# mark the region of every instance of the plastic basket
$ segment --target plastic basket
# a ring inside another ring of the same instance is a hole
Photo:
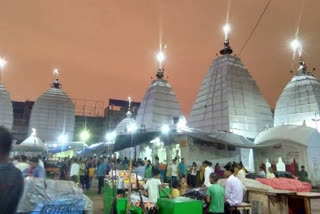
[[[127,200],[126,198],[118,198],[116,202],[116,204],[117,214],[126,214]]]
[[[130,212],[131,210],[131,214],[142,214],[143,212],[142,208],[138,207],[133,207],[135,206],[131,207]]]

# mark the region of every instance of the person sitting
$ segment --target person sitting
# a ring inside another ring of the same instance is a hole
[[[265,178],[266,176],[266,174],[264,169],[263,166],[260,166],[260,171],[258,175],[260,176],[258,177]]]
[[[234,171],[230,162],[225,167],[224,175],[226,179],[227,178],[225,186],[225,195],[226,201],[225,205],[228,209],[228,207],[237,206],[241,204],[243,199],[244,193],[244,189],[243,185],[239,179],[233,175]]]
[[[161,187],[160,175],[160,171],[156,169],[154,170],[153,171],[153,177],[147,181],[144,187],[144,188],[147,192],[148,197],[152,202],[157,203],[158,198],[160,197],[159,194],[159,190]]]
[[[182,195],[187,191],[188,187],[187,181],[184,175],[180,180],[180,194]]]
[[[246,174],[246,171],[242,165],[243,164],[235,164],[234,167],[234,174],[237,178],[241,179],[245,178]]]
[[[223,214],[224,212],[224,203],[225,195],[223,187],[217,184],[217,180],[218,181],[220,176],[219,175],[215,173],[211,173],[210,176],[210,183],[213,184],[209,187],[208,188],[206,192],[207,197],[206,200],[209,205],[209,214]]]
[[[172,198],[176,198],[180,196],[180,192],[178,188],[178,184],[177,183],[173,183],[172,186],[171,192],[171,196]]]
[[[275,173],[274,175],[272,167],[269,167],[268,172],[266,178],[270,179],[275,178],[276,178]]]
[[[301,171],[299,171],[298,175],[298,179],[303,182],[308,182],[308,174],[305,170],[305,167],[303,166],[301,166]]]

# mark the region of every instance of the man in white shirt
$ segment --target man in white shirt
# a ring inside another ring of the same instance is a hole
[[[25,170],[30,168],[30,164],[26,163],[27,159],[27,157],[23,155],[21,157],[21,162],[20,162],[14,166],[17,168],[22,172],[25,172]]]
[[[158,198],[160,197],[159,194],[159,190],[161,185],[160,176],[160,171],[157,169],[156,168],[153,172],[153,177],[147,181],[144,187],[147,192],[148,196],[149,199],[155,203],[157,203]]]
[[[42,160],[40,155],[38,155],[39,163],[38,163],[40,167],[43,167],[41,168],[45,169],[44,164],[44,162]]]
[[[80,164],[79,166],[78,161],[75,157],[73,164],[71,166],[70,172],[70,176],[71,180],[75,182],[75,183],[79,183],[78,182],[80,171]]]
[[[240,180],[236,177],[233,175],[234,171],[233,167],[232,167],[231,163],[228,163],[225,167],[224,175],[228,179],[226,180],[225,189],[226,207],[235,206],[239,205],[242,203],[244,192],[244,187]]]
[[[213,173],[214,173],[214,169],[212,167],[212,163],[208,161],[207,164],[206,169],[205,167],[205,171],[204,178],[205,178],[204,185],[207,187],[211,186],[210,179],[210,174]]]
[[[172,175],[171,180],[171,184],[173,185],[174,183],[178,183],[178,164],[176,159],[174,159],[172,164],[171,167],[171,177]]]

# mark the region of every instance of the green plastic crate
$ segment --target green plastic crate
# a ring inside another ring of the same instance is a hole
[[[131,214],[142,214],[143,212],[142,208],[138,207],[133,207],[135,206],[131,207],[130,212],[131,210]]]
[[[179,197],[174,199],[164,198],[159,198],[157,202],[158,208],[159,206],[158,214],[202,214],[202,201],[192,199],[184,197]]]
[[[112,210],[112,206],[117,193],[117,190],[112,189],[108,182],[105,182],[104,189],[104,212],[102,213],[107,214],[111,214]]]
[[[127,198],[118,198],[116,202],[116,206],[117,214],[126,214],[127,200]]]
[[[162,191],[167,191],[165,192],[169,194],[167,195],[171,195],[171,189],[168,187],[167,187],[162,190],[161,188],[159,191],[160,198],[168,198],[168,196]]]

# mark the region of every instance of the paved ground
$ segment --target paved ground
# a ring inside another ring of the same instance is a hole
[[[92,188],[88,191],[83,192],[93,201],[94,205],[94,210],[93,214],[103,214],[103,194],[97,194],[97,187],[94,182]]]

